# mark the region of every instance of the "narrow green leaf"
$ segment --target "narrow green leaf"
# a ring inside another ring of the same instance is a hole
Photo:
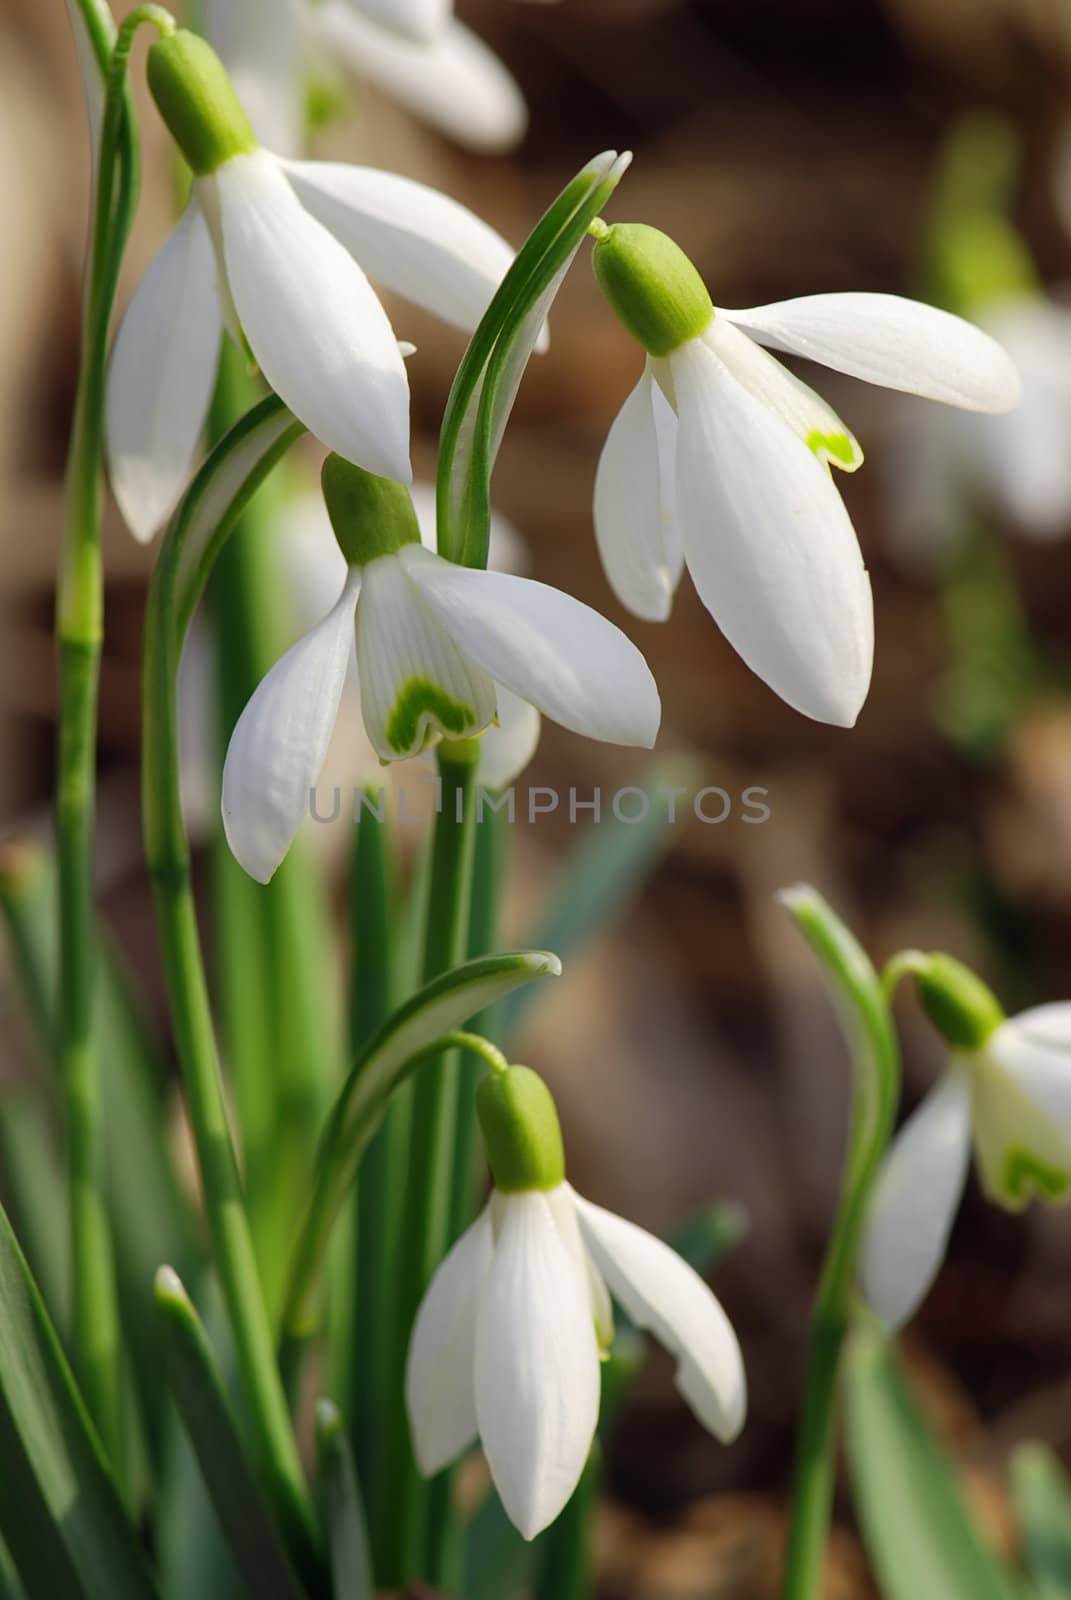
[[[63,1202],[65,1178],[54,1118],[37,1088],[20,1086],[7,1091],[0,1102],[0,1164],[10,1202],[13,1222],[30,1267],[55,1325],[63,1334],[67,1325],[68,1299],[68,1234]]]
[[[371,1039],[351,1071],[333,1109],[322,1142],[314,1193],[295,1255],[284,1312],[283,1328],[286,1339],[302,1341],[314,1332],[319,1322],[319,1284],[334,1219],[356,1176],[363,1149],[380,1124],[393,1090],[436,1041],[517,987],[561,970],[557,956],[546,952],[520,952],[473,960],[435,979],[395,1011]]]
[[[848,1460],[864,1541],[885,1600],[1015,1600],[1016,1590],[1010,1576],[979,1534],[962,1500],[952,1468],[923,1419],[902,1378],[892,1342],[874,1324],[860,1325],[849,1339],[845,1364]]]
[[[1025,1564],[1037,1592],[1038,1600],[1071,1600],[1071,1481],[1056,1455],[1041,1443],[1030,1443],[1017,1448],[1011,1460],[1011,1487]]]
[[[320,1400],[316,1414],[316,1436],[317,1458],[328,1539],[335,1600],[374,1600],[374,1586],[365,1516],[353,1460],[341,1415],[331,1401]]]
[[[135,1531],[126,1518],[90,1422],[42,1300],[6,1217],[0,1210],[0,1462],[0,1530],[27,1591],[33,1596],[62,1596],[64,1600],[151,1600],[156,1592]]]
[[[264,1600],[300,1600],[304,1593],[251,1472],[206,1333],[176,1273],[164,1266],[156,1275],[155,1298],[162,1354],[171,1389],[185,1424],[222,1529],[250,1593]]]

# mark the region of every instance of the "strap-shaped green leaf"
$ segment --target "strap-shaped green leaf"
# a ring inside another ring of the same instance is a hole
[[[374,1585],[366,1523],[356,1471],[343,1419],[336,1406],[330,1400],[320,1400],[316,1414],[316,1446],[324,1520],[326,1525],[335,1600],[374,1600]]]
[[[472,960],[430,982],[391,1015],[360,1054],[337,1099],[324,1134],[313,1196],[294,1258],[283,1318],[284,1338],[300,1342],[315,1332],[319,1319],[319,1286],[334,1218],[356,1176],[361,1154],[380,1123],[393,1090],[442,1037],[516,988],[537,978],[561,973],[558,958],[547,952],[520,952]]]
[[[632,158],[609,150],[591,160],[560,194],[535,227],[502,282],[467,349],[452,386],[441,430],[437,487],[438,552],[453,560],[476,568],[486,566],[490,519],[490,480],[499,444],[526,366],[558,288],[591,223],[605,205]]]
[[[156,1276],[155,1298],[163,1357],[170,1386],[192,1444],[221,1527],[249,1593],[267,1600],[301,1600],[305,1592],[294,1571],[281,1539],[252,1476],[207,1335],[176,1273],[164,1266]]]
[[[1011,1487],[1024,1561],[1040,1600],[1071,1600],[1071,1481],[1056,1455],[1041,1443],[1022,1445],[1011,1458]]]
[[[75,1600],[151,1600],[156,1591],[136,1533],[125,1515],[66,1360],[5,1213],[0,1212],[0,1531],[29,1594]]]
[[[864,1541],[883,1595],[889,1600],[1013,1600],[1017,1591],[1008,1573],[982,1540],[964,1505],[951,1467],[905,1386],[892,1343],[874,1324],[860,1325],[850,1338],[845,1361],[848,1459]]]

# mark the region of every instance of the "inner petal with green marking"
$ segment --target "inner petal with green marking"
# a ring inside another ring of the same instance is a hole
[[[856,440],[846,432],[823,432],[817,429],[813,429],[807,434],[806,443],[813,453],[828,464],[837,465],[845,470],[854,471],[862,460],[862,453]]]
[[[392,749],[401,754],[423,747],[432,732],[438,731],[447,736],[458,738],[480,731],[479,719],[474,708],[454,699],[437,684],[426,678],[413,677],[404,682],[386,719],[385,732]]]
[[[1031,1151],[1017,1146],[1012,1146],[1005,1153],[1004,1186],[1016,1204],[1024,1204],[1034,1197],[1052,1203],[1065,1199],[1071,1192],[1071,1172],[1048,1164]]]

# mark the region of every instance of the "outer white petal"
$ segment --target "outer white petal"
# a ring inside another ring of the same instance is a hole
[[[504,239],[468,209],[431,187],[385,171],[342,162],[284,162],[284,169],[304,207],[341,242],[371,279],[469,333],[475,329],[515,255]]]
[[[456,739],[480,733],[494,718],[496,707],[495,687],[490,677],[468,658],[427,605],[421,591],[411,582],[402,557],[388,556],[375,560],[362,570],[364,579],[357,615],[357,651],[363,715],[369,738],[383,760],[390,761],[417,754],[435,731]],[[433,562],[439,560],[420,546],[412,547]]]
[[[411,39],[428,40],[434,37],[450,18],[453,8],[453,0],[347,0],[353,11],[369,18],[381,25]]]
[[[681,568],[679,538],[667,542],[667,515],[654,410],[655,403],[666,404],[648,366],[613,423],[601,454],[595,480],[593,513],[596,538],[606,577],[621,603],[635,615],[652,622],[668,619]]]
[[[224,61],[236,91],[259,140],[278,154],[298,153],[302,143],[304,108],[298,0],[200,0],[200,28]]]
[[[527,110],[520,89],[504,65],[475,33],[453,19],[428,42],[409,41],[363,16],[344,0],[323,0],[319,6],[307,8],[315,42],[359,75],[379,84],[388,95],[423,120],[460,144],[486,152],[509,150],[520,141],[527,127]]]
[[[716,316],[704,338],[737,380],[757,398],[770,406],[825,464],[854,472],[863,462],[863,453],[857,441],[839,417],[822,398],[723,316]]]
[[[301,205],[275,159],[260,149],[229,159],[209,181],[218,192],[227,278],[241,325],[266,378],[288,406],[329,448],[373,473],[409,483],[409,391],[403,361],[388,318],[360,268],[339,243]]]
[[[405,1396],[417,1462],[426,1477],[438,1472],[476,1440],[475,1365],[477,1307],[492,1257],[492,1230],[489,1210],[485,1208],[475,1223],[458,1240],[435,1272],[418,1311],[408,1351],[405,1381]]]
[[[794,708],[815,719],[846,727],[854,723],[869,687],[873,653],[873,613],[869,582],[852,525],[827,469],[784,422],[737,381],[705,342],[694,340],[669,358],[679,418],[677,461],[678,510],[687,563],[700,596],[724,634],[748,665]]]
[[[738,1340],[719,1302],[700,1276],[667,1245],[644,1230],[574,1194],[581,1234],[612,1292],[638,1326],[651,1331],[677,1360],[676,1385],[701,1423],[725,1443],[734,1439],[742,1428],[746,1410],[746,1379]]]
[[[476,1404],[480,1436],[494,1482],[510,1519],[529,1540],[557,1517],[575,1489],[593,1441],[599,1406],[599,1359],[586,1282],[579,1265],[563,1241],[544,1195],[531,1192],[503,1197],[501,1228],[479,1308],[476,1342]]]
[[[215,265],[209,232],[198,206],[191,203],[148,267],[131,300],[117,334],[108,368],[106,398],[106,435],[111,486],[126,522],[139,541],[147,542],[167,517],[189,477],[212,395],[222,335],[221,311],[215,285]]]
[[[229,845],[238,862],[257,881],[268,882],[285,856],[306,813],[310,793],[322,767],[333,730],[350,657],[358,574],[351,573],[333,610],[280,659],[261,682],[236,724],[228,749],[223,773],[222,816]]]
[[[896,295],[849,292],[807,296],[744,310],[719,313],[775,349],[800,355],[867,381],[975,411],[1002,412],[1017,404],[1020,383],[1013,362],[996,342],[974,325],[939,309]]]
[[[481,739],[479,770],[479,782],[486,790],[507,789],[527,767],[535,755],[541,732],[541,719],[539,710],[499,684],[497,691],[498,721],[487,728]]]
[[[468,569],[453,565],[418,546],[408,546],[399,556],[428,606],[468,656],[499,682],[570,730],[599,740],[650,747],[657,736],[661,709],[656,685],[642,656],[621,631],[585,605],[547,585],[506,574]]]
[[[967,1070],[957,1064],[948,1070],[904,1124],[888,1150],[875,1190],[859,1269],[866,1298],[892,1329],[899,1328],[912,1316],[933,1283],[944,1257],[954,1217],[964,1189],[969,1161],[971,1101]]]
[[[1002,1025],[990,1040],[987,1051],[1005,1071],[1014,1076],[1028,1095],[1071,1138],[1071,1002],[1056,1002],[1030,1009]]]

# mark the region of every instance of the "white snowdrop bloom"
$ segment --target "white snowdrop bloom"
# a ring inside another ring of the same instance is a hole
[[[383,762],[394,762],[419,753],[433,735],[460,741],[480,734],[497,718],[499,685],[572,731],[610,742],[651,747],[657,735],[661,712],[657,688],[641,654],[617,628],[582,603],[546,585],[508,574],[464,568],[448,562],[421,543],[410,498],[403,486],[356,469],[335,455],[324,464],[324,491],[333,526],[348,564],[340,593],[329,613],[277,662],[258,687],[235,727],[225,761],[222,803],[224,826],[233,853],[251,877],[268,881],[293,841],[325,758],[345,682],[354,633],[363,720],[373,746]]]
[[[137,289],[117,334],[108,376],[106,425],[111,483],[129,527],[145,540],[162,522],[188,478],[213,387],[223,327],[249,346],[268,382],[307,427],[338,454],[378,474],[409,482],[409,394],[402,354],[385,312],[366,275],[466,331],[474,330],[513,257],[506,242],[465,208],[427,186],[370,168],[282,159],[258,144],[219,59],[205,41],[182,30],[149,50],[149,78],[158,106],[195,173],[189,204]]]
[[[425,1475],[435,1474],[479,1439],[506,1513],[528,1540],[556,1519],[570,1497],[587,1460],[598,1420],[600,1351],[612,1340],[611,1293],[636,1325],[653,1333],[677,1360],[676,1385],[701,1424],[725,1443],[739,1435],[746,1412],[746,1382],[739,1344],[720,1303],[697,1273],[664,1243],[635,1225],[581,1198],[565,1180],[564,1155],[554,1102],[541,1078],[523,1066],[492,1073],[479,1087],[478,1110],[495,1186],[490,1202],[441,1263],[419,1308],[408,1352],[405,1391],[417,1462]]]
[[[647,620],[665,620],[685,564],[705,605],[737,652],[787,703],[811,718],[843,726],[853,725],[869,688],[873,651],[873,615],[869,582],[852,524],[832,480],[831,466],[853,471],[863,461],[858,442],[826,403],[761,347],[796,354],[865,380],[971,410],[1001,412],[1015,404],[1019,384],[1012,361],[994,340],[971,324],[928,306],[885,294],[841,293],[811,296],[740,311],[716,310],[694,266],[671,240],[644,225],[599,225],[593,259],[597,277],[616,313],[649,353],[644,372],[609,432],[598,469],[593,510],[599,549],[609,581],[624,605]]]
[[[918,982],[924,1005],[951,1045],[950,1061],[942,1077],[901,1128],[888,1150],[875,1190],[861,1261],[861,1281],[868,1300],[890,1326],[897,1329],[912,1316],[938,1274],[966,1181],[972,1146],[979,1178],[987,1197],[1008,1211],[1020,1212],[1033,1197],[1051,1204],[1071,1199],[1071,1003],[1048,1004],[1005,1020],[996,1000],[973,975],[947,957],[931,957]]]

